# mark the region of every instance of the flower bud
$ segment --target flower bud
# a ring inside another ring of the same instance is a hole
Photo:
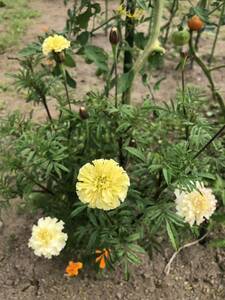
[[[83,119],[84,120],[88,118],[89,116],[88,112],[84,106],[81,106],[79,110],[79,114],[82,120]]]
[[[116,45],[120,42],[120,38],[119,33],[117,27],[112,27],[110,32],[109,39],[109,40],[112,45]]]
[[[132,147],[137,147],[137,145],[136,140],[132,138],[129,143],[129,146]]]

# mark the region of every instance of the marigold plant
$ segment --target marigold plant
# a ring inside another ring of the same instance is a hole
[[[103,23],[96,25],[94,21],[102,20],[102,8],[98,1],[85,0],[72,3],[68,10],[68,17],[65,27],[61,33],[47,31],[36,40],[21,50],[18,56],[20,70],[12,76],[19,93],[26,94],[26,100],[34,105],[32,113],[25,115],[19,112],[14,112],[0,119],[0,192],[5,206],[11,199],[20,197],[24,211],[40,212],[42,216],[30,230],[31,236],[27,244],[35,255],[50,259],[55,256],[64,255],[69,263],[64,272],[70,277],[75,277],[87,266],[100,271],[122,266],[127,280],[131,264],[139,265],[144,255],[163,248],[162,241],[168,241],[178,254],[181,245],[194,239],[202,239],[220,223],[224,224],[225,182],[224,100],[211,73],[222,66],[209,67],[197,53],[197,43],[193,30],[185,29],[190,16],[198,13],[205,24],[198,36],[202,34],[213,11],[190,7],[181,20],[175,35],[182,33],[182,41],[178,41],[173,58],[177,65],[176,71],[180,76],[180,83],[172,98],[158,101],[156,90],[163,87],[164,76],[171,70],[162,71],[164,59],[173,49],[167,40],[172,25],[164,23],[165,18],[173,19],[177,14],[165,5],[165,1],[128,1],[117,12],[104,10],[106,19]],[[80,82],[76,68],[79,62],[93,68],[101,83],[82,97],[77,92]],[[193,63],[198,64],[210,84],[203,89],[188,84],[185,73]],[[93,43],[95,34],[102,28],[106,31],[112,25],[111,35],[105,37],[105,42],[111,50],[107,51]],[[138,105],[134,100],[134,84],[144,84],[146,95],[138,99]],[[43,118],[37,120],[36,111],[37,104],[43,109]],[[188,53],[180,49],[185,43]],[[145,23],[149,25],[147,31],[142,29]],[[213,109],[209,104],[213,98]],[[123,19],[120,14],[127,14]]]

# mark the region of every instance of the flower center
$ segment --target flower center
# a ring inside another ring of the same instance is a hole
[[[206,197],[198,192],[196,194],[196,192],[191,195],[191,199],[193,207],[194,207],[197,214],[200,213],[205,212],[203,211],[207,210],[208,204],[207,206],[207,201]]]
[[[97,177],[96,181],[95,186],[97,190],[102,190],[100,191],[107,189],[109,185],[109,182],[107,177],[105,176],[101,176]]]
[[[50,232],[46,229],[42,229],[38,234],[39,239],[41,240],[44,245],[46,245],[50,242],[53,237],[52,233]]]

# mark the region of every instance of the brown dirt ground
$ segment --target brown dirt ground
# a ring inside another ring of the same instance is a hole
[[[221,250],[213,250],[200,245],[193,246],[182,251],[173,263],[170,275],[166,277],[163,272],[165,266],[172,254],[172,249],[165,245],[163,253],[154,255],[153,261],[145,257],[143,265],[134,269],[134,274],[129,282],[124,282],[121,269],[100,278],[93,273],[83,271],[79,277],[70,280],[63,276],[65,265],[59,259],[47,260],[35,257],[27,246],[27,242],[30,236],[32,224],[38,219],[30,215],[18,214],[15,204],[13,205],[2,214],[3,225],[0,229],[0,299],[13,300],[53,299],[58,300],[70,299],[85,300],[104,300],[108,299],[137,300],[190,300],[225,299],[225,252]],[[59,30],[63,28],[65,20],[66,12],[61,0],[32,0],[29,5],[41,12],[41,17],[32,22],[26,34],[21,40],[20,49],[29,42],[34,40],[37,35],[42,33],[45,26]],[[30,111],[33,107],[24,101],[24,95],[16,93],[10,79],[6,78],[5,73],[14,72],[18,69],[18,64],[14,61],[8,60],[8,56],[15,57],[19,47],[11,49],[4,54],[0,56],[0,84],[10,84],[8,90],[0,92],[0,106],[4,106],[4,113],[19,109],[24,112]],[[165,65],[163,69],[154,73],[153,82],[166,75],[166,79],[162,82],[160,90],[155,93],[156,101],[167,101],[175,94],[176,87],[180,85],[180,74],[173,70],[178,62],[178,57],[173,55],[174,51],[168,50]],[[80,98],[89,90],[103,86],[102,80],[95,77],[95,68],[85,64],[81,58],[77,58],[77,67],[75,71],[75,75],[79,88],[75,92],[75,97]],[[188,82],[198,84],[210,98],[210,93],[207,87],[207,82],[198,67],[195,66],[193,70],[187,72],[186,77]],[[133,101],[139,103],[147,91],[137,79],[134,90]],[[200,53],[205,54],[209,51],[212,39],[212,35],[205,33],[200,46]],[[218,64],[223,62],[225,57],[224,50],[224,40],[220,39],[216,52]],[[225,90],[222,78],[225,74],[223,70],[218,70],[214,75],[219,88],[224,96]],[[99,32],[93,40],[96,45],[105,45],[109,49],[104,34]],[[37,119],[43,119],[42,107],[38,107],[35,111]],[[112,7],[116,6],[118,1],[112,1]]]

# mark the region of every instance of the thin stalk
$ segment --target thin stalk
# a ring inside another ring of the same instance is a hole
[[[110,18],[106,21],[95,28],[91,30],[93,31],[89,32],[92,34],[100,29],[109,23],[113,20],[116,19],[116,16],[114,16]]]
[[[50,121],[51,122],[52,122],[52,118],[50,112],[50,111],[47,104],[46,97],[44,96],[43,95],[42,100],[43,104],[47,113],[48,117]]]
[[[117,109],[118,105],[118,75],[117,60],[117,49],[118,49],[117,45],[113,45],[112,47],[113,53],[114,62],[115,76],[115,106]]]
[[[108,20],[108,0],[105,0],[105,24]],[[108,28],[106,25],[105,30],[105,36],[109,35],[108,34]]]
[[[170,16],[167,24],[165,36],[163,41],[163,45],[165,45],[167,42],[171,26],[173,20],[175,16],[178,9],[178,2],[177,0],[173,0],[172,5],[170,11]]]
[[[65,89],[67,101],[70,109],[71,111],[71,106],[69,94],[67,83],[66,78],[66,73],[62,63],[60,63],[60,67],[61,73],[63,77],[63,84]]]
[[[216,133],[205,145],[201,148],[193,158],[194,159],[195,159],[209,146],[214,140],[220,136],[225,129],[225,123],[222,128],[218,131]]]
[[[213,59],[216,46],[220,30],[220,28],[223,22],[223,20],[225,9],[225,0],[223,2],[223,6],[222,6],[220,15],[219,22],[217,28],[216,33],[213,44],[210,57],[209,60],[209,65],[211,64]]]
[[[125,35],[125,40],[130,49],[124,51],[124,73],[127,73],[132,69],[133,65],[133,55],[131,51],[132,48],[133,50],[134,44],[134,38],[135,24],[135,20],[131,18],[128,16],[126,16]],[[135,10],[136,4],[136,0],[127,0],[127,5],[126,9],[128,13],[133,14]],[[122,103],[124,104],[128,104],[130,103],[131,93],[130,89],[129,89],[123,93],[122,98]]]
[[[221,69],[221,68],[225,68],[225,64],[217,66],[216,66],[212,68],[209,69],[210,72]]]
[[[214,100],[217,101],[221,108],[222,113],[224,116],[225,112],[225,106],[223,98],[220,94],[216,89],[214,82],[211,75],[210,70],[196,53],[196,52],[193,46],[193,33],[191,30],[191,36],[189,42],[190,53],[193,57],[196,62],[202,70],[204,73],[209,82],[212,94]]]

